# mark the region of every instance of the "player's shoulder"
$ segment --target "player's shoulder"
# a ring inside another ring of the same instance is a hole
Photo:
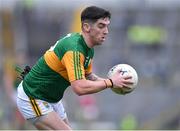
[[[80,48],[81,48],[82,38],[81,34],[77,33],[72,33],[68,34],[61,39],[59,41],[60,44],[58,45],[63,46],[64,49],[71,50],[76,50]]]
[[[79,38],[80,40],[81,35],[78,33],[70,33],[66,35],[58,41],[63,42],[70,42],[75,43]]]

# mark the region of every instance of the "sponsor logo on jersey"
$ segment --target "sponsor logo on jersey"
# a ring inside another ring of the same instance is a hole
[[[87,69],[91,61],[91,59],[88,55],[86,58],[85,56],[85,60],[84,65],[85,69]]]

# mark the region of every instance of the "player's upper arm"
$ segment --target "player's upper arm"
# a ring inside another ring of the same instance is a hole
[[[61,63],[65,66],[67,73],[68,77],[70,82],[75,80],[84,79],[85,79],[85,71],[83,66],[84,62],[84,58],[83,54],[78,51],[69,51],[65,53],[61,61],[63,62]]]

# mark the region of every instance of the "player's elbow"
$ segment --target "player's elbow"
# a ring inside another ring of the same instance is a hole
[[[78,80],[71,82],[71,86],[74,92],[79,96],[81,96],[87,94],[86,86],[84,86],[88,84],[86,84],[86,80],[85,80],[81,79],[83,80]]]
[[[72,87],[74,92],[79,96],[85,95],[84,91],[79,87],[78,86],[74,86]]]

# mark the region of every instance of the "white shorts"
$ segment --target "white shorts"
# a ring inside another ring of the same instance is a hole
[[[20,112],[21,112],[24,117],[24,118],[28,120],[29,119],[38,117],[48,114],[50,112],[55,111],[59,115],[61,119],[63,119],[67,118],[67,115],[64,108],[62,103],[61,100],[59,102],[55,103],[49,103],[45,101],[38,99],[29,98],[24,91],[22,84],[22,81],[18,87],[17,92],[18,92],[17,99],[17,105],[18,107]]]

